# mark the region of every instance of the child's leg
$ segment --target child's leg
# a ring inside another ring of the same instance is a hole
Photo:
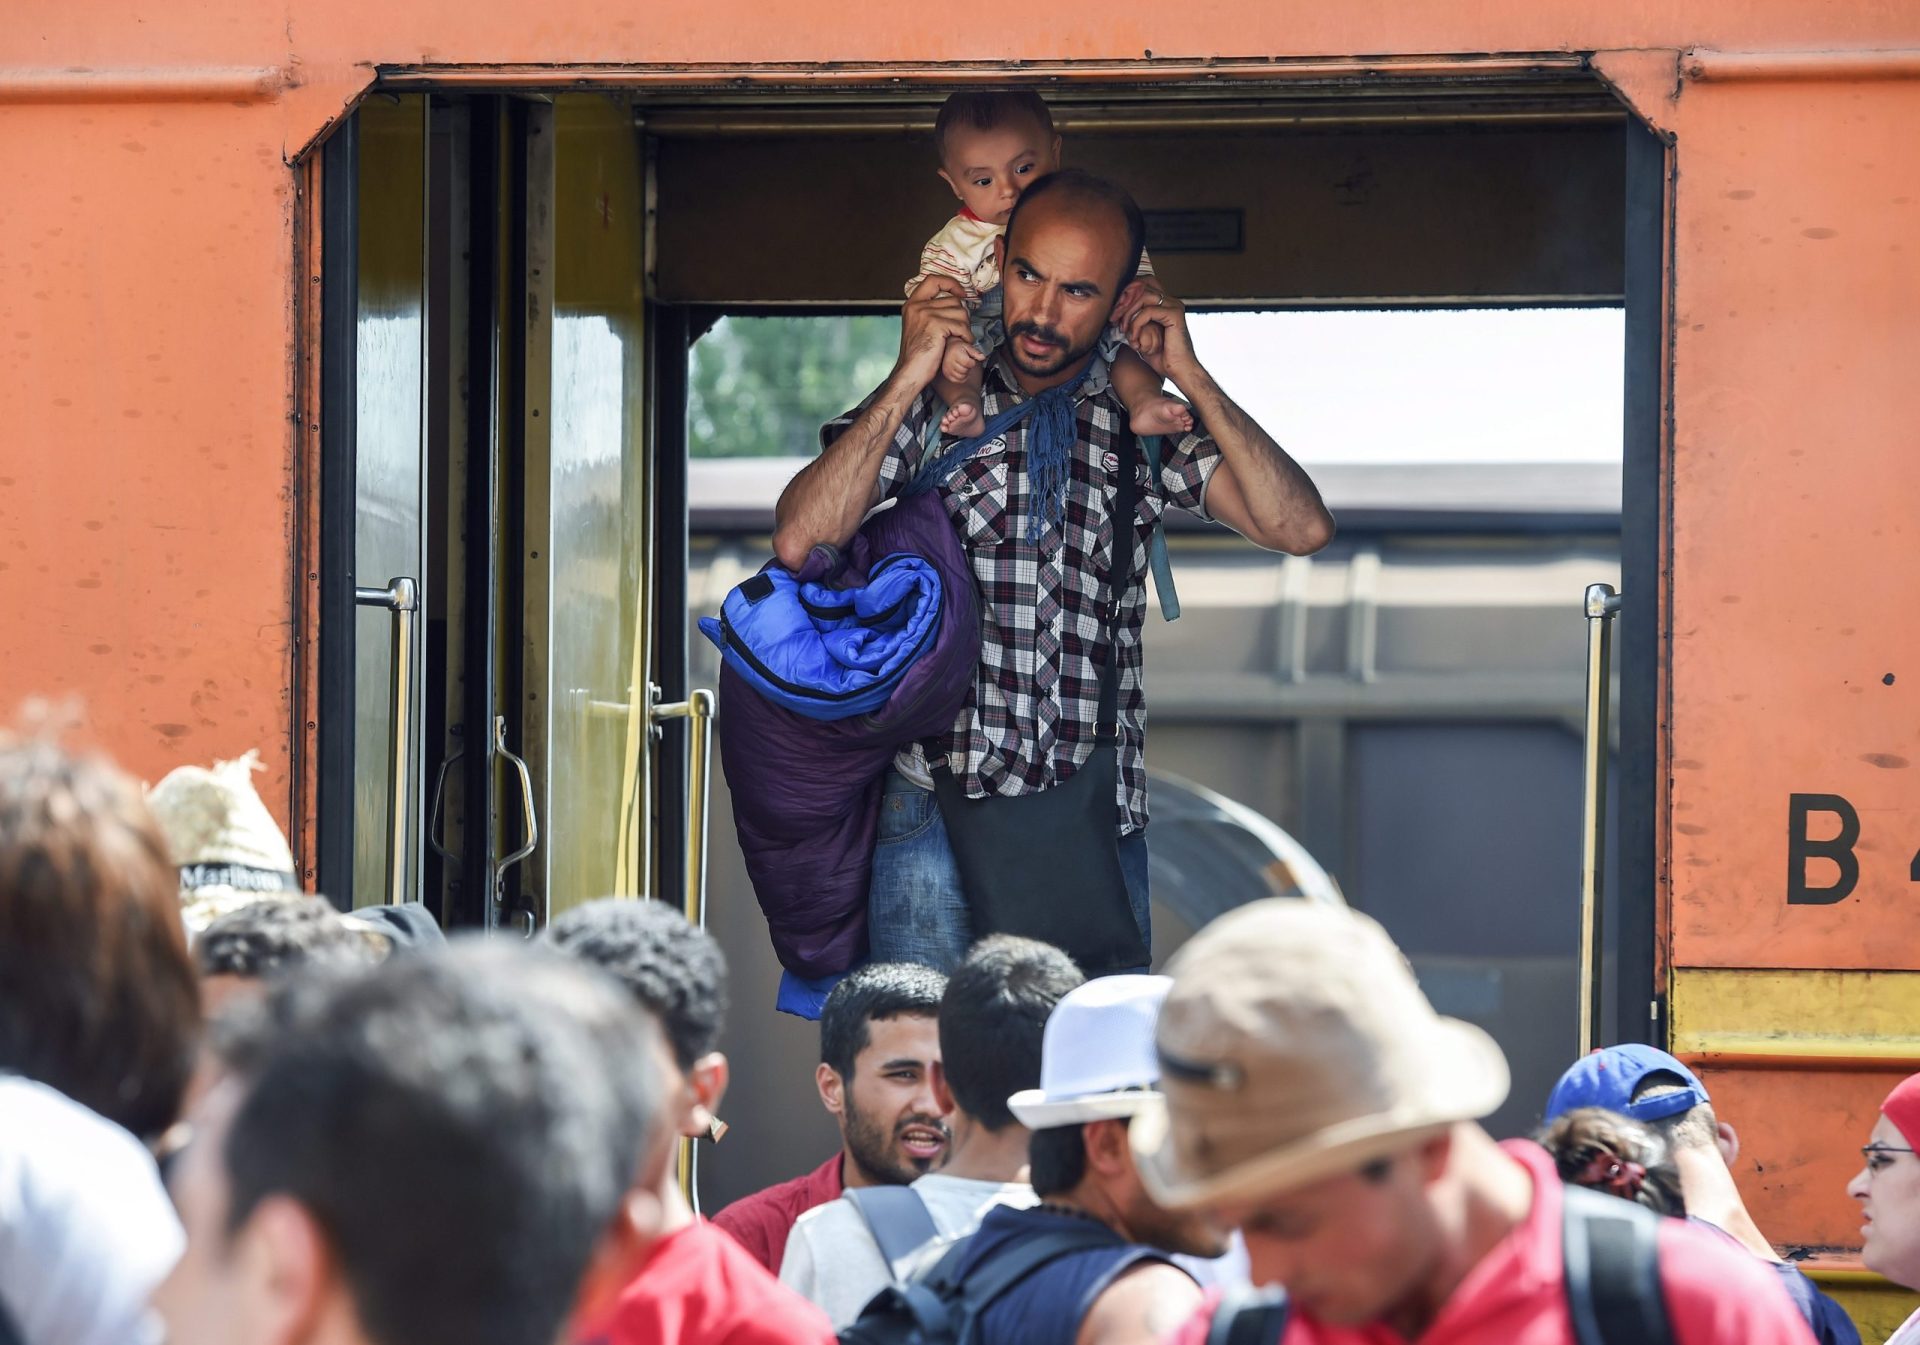
[[[983,403],[984,360],[966,362],[963,356],[956,357],[960,348],[955,344],[950,347],[940,375],[933,380],[932,387],[947,407],[939,425],[943,434],[971,438],[985,429]]]
[[[1185,434],[1195,427],[1191,409],[1185,402],[1165,392],[1162,379],[1131,348],[1122,348],[1114,356],[1110,372],[1113,387],[1128,410],[1130,428],[1138,435],[1164,435]]]
[[[984,358],[978,350],[951,341],[943,359],[941,372],[930,385],[947,407],[941,421],[941,429],[944,434],[972,437],[984,428],[982,395]],[[943,276],[927,276],[911,293],[910,298],[919,299],[941,292],[960,294],[957,282]]]

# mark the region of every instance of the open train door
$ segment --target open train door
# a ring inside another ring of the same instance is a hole
[[[662,497],[650,453],[644,155],[629,105],[622,97],[405,92],[370,96],[321,148],[318,524],[310,568],[318,594],[318,649],[311,715],[318,887],[342,906],[423,899],[447,924],[532,932],[570,905],[606,894],[698,893],[705,846],[686,842],[685,772],[702,768],[711,697],[681,695],[685,673],[664,672],[655,632],[659,585],[677,594],[684,550],[655,551],[659,519],[685,516],[679,487]],[[694,728],[691,759],[681,743],[667,778],[655,742],[682,719]],[[658,816],[670,793],[671,840]]]

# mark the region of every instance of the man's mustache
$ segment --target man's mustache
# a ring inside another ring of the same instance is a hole
[[[1009,330],[1012,337],[1027,336],[1038,342],[1056,346],[1066,346],[1068,341],[1064,334],[1050,327],[1046,327],[1030,321],[1015,323]]]
[[[910,1115],[901,1119],[894,1128],[894,1134],[896,1139],[904,1135],[908,1129],[921,1128],[936,1131],[945,1140],[951,1140],[951,1130],[945,1121],[938,1116],[920,1115]]]

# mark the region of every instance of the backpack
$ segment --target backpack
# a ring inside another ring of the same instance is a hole
[[[896,1284],[901,1281],[900,1268],[916,1254],[940,1240],[940,1233],[919,1193],[908,1185],[848,1188],[842,1193],[856,1208],[886,1262]]]
[[[1111,1247],[1114,1235],[1102,1226],[1051,1230],[1004,1248],[970,1268],[963,1278],[959,1272],[968,1259],[970,1238],[962,1237],[947,1246],[936,1259],[901,1279],[898,1264],[937,1243],[938,1233],[918,1194],[906,1187],[848,1189],[896,1278],[864,1307],[856,1321],[838,1334],[839,1345],[973,1345],[978,1316],[999,1297],[1046,1264],[1073,1252]]]
[[[1567,1304],[1578,1345],[1676,1345],[1662,1293],[1657,1238],[1661,1217],[1635,1203],[1575,1186],[1563,1188],[1563,1266]],[[1242,1290],[1228,1294],[1214,1314],[1205,1345],[1279,1345],[1287,1328],[1288,1305],[1283,1292]]]

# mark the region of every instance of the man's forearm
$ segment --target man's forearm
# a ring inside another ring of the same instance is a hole
[[[837,439],[790,481],[776,505],[775,553],[782,565],[797,571],[812,548],[822,542],[844,546],[875,502],[881,466],[919,392],[895,375]]]
[[[1273,438],[1228,396],[1198,362],[1172,376],[1177,388],[1193,406],[1196,417],[1220,449],[1224,466],[1230,466],[1246,516],[1244,520],[1222,519],[1241,527],[1252,541],[1275,550],[1304,554],[1319,550],[1333,535],[1333,520],[1311,478]]]

